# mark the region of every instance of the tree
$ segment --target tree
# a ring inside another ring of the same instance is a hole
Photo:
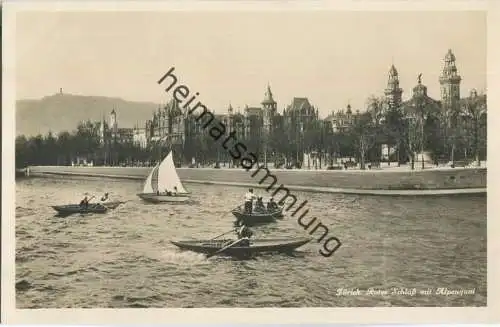
[[[373,148],[369,149],[376,151],[371,153],[371,157],[377,161],[380,161],[381,153],[381,146],[386,140],[385,136],[383,132],[383,126],[385,118],[385,114],[386,110],[389,106],[385,98],[370,96],[367,100],[367,111],[370,115],[372,122],[371,126],[373,135]]]
[[[52,164],[57,163],[59,149],[56,143],[56,140],[54,136],[50,130],[47,135],[44,139],[44,145],[45,149],[44,152],[46,153],[45,160],[44,164]]]
[[[370,112],[364,112],[356,117],[351,131],[355,142],[355,146],[358,151],[359,155],[360,163],[360,169],[365,169],[365,160],[367,152],[372,148],[375,143],[376,139],[376,134],[374,122],[373,118]]]
[[[27,146],[28,145],[28,141],[24,135],[20,135],[22,136],[17,136],[15,142],[15,164],[16,168],[23,168],[27,166],[31,160],[29,150]]]
[[[400,107],[396,107],[394,108],[389,108],[384,114],[383,128],[383,132],[386,138],[386,142],[389,147],[396,147],[398,167],[401,163],[401,154],[402,146],[404,142],[405,130],[405,118]]]
[[[472,146],[477,167],[481,166],[480,165],[480,151],[481,135],[483,130],[486,131],[486,101],[483,103],[478,96],[473,93],[469,97],[465,99],[463,110],[463,115],[465,119],[469,122],[469,131],[468,135],[472,138]]]

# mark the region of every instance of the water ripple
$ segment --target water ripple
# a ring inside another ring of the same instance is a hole
[[[343,241],[343,246],[329,259],[318,254],[322,244],[312,242],[293,255],[265,255],[252,260],[242,261],[221,257],[206,259],[204,255],[180,251],[169,242],[174,239],[211,238],[233,228],[233,217],[228,211],[240,204],[245,188],[205,185],[188,185],[194,198],[190,205],[152,205],[144,203],[134,195],[141,189],[141,182],[92,178],[61,178],[39,179],[33,178],[16,183],[16,296],[17,308],[136,308],[189,307],[315,307],[387,306],[486,306],[486,197],[395,198],[305,193],[296,192],[297,198],[309,202],[311,216],[316,217]],[[129,202],[104,215],[78,215],[65,218],[55,217],[51,205],[75,202],[86,192],[93,194],[109,191],[113,198]],[[385,289],[414,287],[420,289],[444,287],[451,289],[476,289],[475,295],[379,296],[372,295],[338,296],[338,288]],[[277,223],[254,228],[255,236],[261,238],[302,236],[306,234],[294,218],[287,217]]]

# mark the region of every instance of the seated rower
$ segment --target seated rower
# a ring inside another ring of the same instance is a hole
[[[238,239],[242,241],[238,244],[241,246],[249,246],[250,244],[250,239],[253,235],[253,232],[247,227],[243,224],[241,224],[241,225],[236,231]]]
[[[87,208],[89,203],[89,200],[87,196],[85,196],[83,200],[82,198],[82,200],[79,205],[81,206],[79,207]]]
[[[256,202],[255,209],[256,212],[259,213],[264,213],[266,210],[262,200],[262,197],[259,197]]]
[[[271,197],[267,205],[267,210],[270,212],[274,211],[278,209],[278,207],[276,203],[272,197]]]
[[[103,203],[108,201],[109,199],[109,193],[106,192],[102,198],[101,196],[100,202]]]

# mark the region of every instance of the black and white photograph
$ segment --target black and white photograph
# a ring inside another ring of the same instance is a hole
[[[8,89],[13,107],[3,105],[13,118],[12,149],[15,174],[11,188],[12,214],[2,219],[4,229],[11,225],[15,240],[11,283],[16,309],[22,309],[371,308],[488,307],[487,258],[487,124],[488,119],[487,10],[201,10],[114,10],[104,9],[17,10],[11,34],[15,64],[4,66],[14,82]]]

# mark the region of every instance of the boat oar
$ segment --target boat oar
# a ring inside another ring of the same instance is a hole
[[[220,216],[220,218],[224,217],[224,216],[233,211],[236,209],[238,209],[242,206],[240,205],[236,207],[229,210],[229,211],[222,213],[224,214]],[[220,236],[222,236],[221,234]]]
[[[207,259],[218,254],[223,252],[232,247],[240,243],[243,239],[242,237],[241,239],[239,239],[226,246],[219,250],[214,253],[210,254],[207,254],[206,257]]]
[[[234,229],[233,229],[229,231],[219,235],[211,239],[212,240],[214,240],[220,237],[233,232],[236,230]]]
[[[96,197],[94,196],[90,197],[87,201],[87,204],[90,204],[90,201],[94,198]]]

